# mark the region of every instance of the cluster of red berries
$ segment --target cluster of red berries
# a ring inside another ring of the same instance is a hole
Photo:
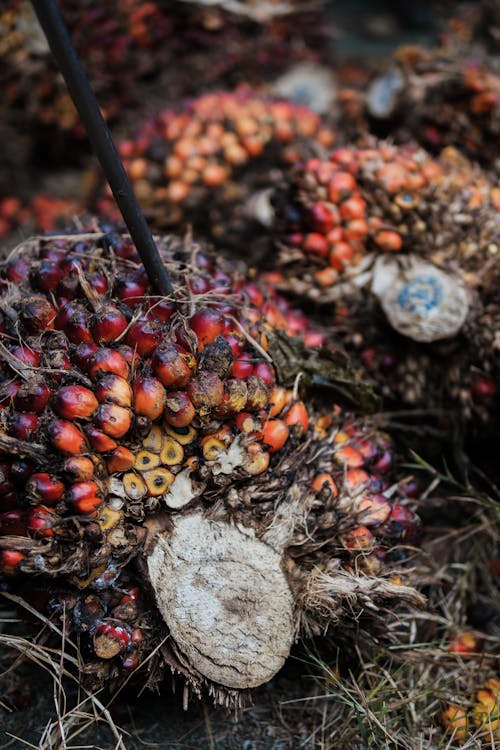
[[[286,101],[274,101],[255,94],[245,86],[233,92],[205,94],[189,102],[182,110],[165,109],[143,125],[134,137],[119,143],[119,151],[142,206],[155,227],[194,225],[200,234],[218,240],[231,232],[231,225],[238,225],[239,240],[244,236],[244,227],[252,222],[247,203],[253,195],[276,184],[279,169],[303,159],[314,148],[332,146],[335,135],[316,112]],[[97,203],[100,213],[116,216],[116,209],[109,195]]]
[[[402,84],[394,114],[402,113],[403,121],[400,127],[406,138],[410,135],[428,148],[439,149],[449,145],[459,148],[472,157],[489,166],[496,158],[497,150],[496,146],[500,125],[500,78],[484,55],[459,39],[457,35],[453,35],[444,46],[429,50],[411,47],[398,50],[395,57],[400,69]]]
[[[415,145],[397,147],[380,141],[374,148],[340,148],[333,151],[328,160],[309,159],[290,182],[287,196],[276,195],[277,227],[281,243],[285,245],[281,260],[293,266],[299,249],[304,259],[299,271],[305,271],[312,288],[327,288],[333,286],[344,272],[354,268],[370,253],[395,253],[406,251],[429,257],[453,237],[454,213],[479,214],[487,208],[494,214],[500,210],[500,191],[450,149],[439,159],[434,159]],[[470,252],[463,248],[464,261],[469,260]]]
[[[20,229],[23,237],[30,233],[50,232],[63,225],[69,221],[74,213],[80,208],[75,201],[57,198],[47,194],[38,193],[27,205],[14,196],[8,196],[0,199],[0,241]]]
[[[4,440],[3,453],[18,446],[19,462],[2,463],[2,534],[34,533],[35,537],[64,537],[75,513],[94,518],[110,491],[117,497],[97,523],[106,528],[120,516],[111,512],[123,506],[123,498],[133,501],[164,496],[169,487],[175,506],[177,485],[189,485],[189,476],[200,462],[219,466],[237,437],[242,443],[230,459],[250,476],[264,472],[269,464],[269,455],[279,451],[293,432],[308,430],[307,410],[299,399],[273,402],[276,373],[266,349],[265,329],[284,329],[308,342],[321,343],[321,335],[309,330],[305,315],[291,310],[283,298],[265,293],[239,275],[217,270],[201,251],[184,260],[189,273],[189,314],[180,315],[171,301],[149,297],[147,280],[131,242],[112,234],[99,236],[96,242],[74,238],[39,241],[37,256],[15,255],[3,265],[1,412]],[[118,474],[123,478],[110,489],[107,479]],[[40,450],[40,467],[31,459]],[[197,495],[192,486],[186,503]],[[106,252],[115,257],[112,263],[105,260]]]
[[[397,460],[391,440],[384,433],[376,432],[365,423],[342,416],[342,422],[335,421],[341,415],[337,409],[336,414],[319,416],[315,424],[317,435],[325,437],[336,422],[337,429],[334,434],[332,452],[323,454],[316,464],[310,488],[322,499],[322,509],[317,511],[319,528],[329,532],[335,527],[340,535],[341,543],[346,550],[362,552],[360,557],[349,555],[344,564],[349,570],[354,566],[372,575],[380,573],[384,562],[405,560],[409,549],[420,542],[421,526],[418,518],[408,505],[408,498],[416,499],[419,493],[418,485],[412,481],[404,481],[395,487],[395,492],[390,499],[384,494],[394,481],[394,471]]]
[[[232,85],[245,81],[261,84],[292,62],[305,59],[315,59],[326,50],[324,25],[318,21],[319,11],[305,12],[300,8],[294,13],[270,20],[264,25],[220,8],[175,0],[132,0],[95,3],[91,0],[61,0],[60,8],[77,51],[80,55],[107,119],[117,119],[142,99],[140,83],[162,73],[165,86],[176,99],[198,93],[216,85]],[[3,93],[1,108],[3,120],[18,125],[21,120],[31,127],[31,139],[39,126],[49,126],[81,138],[83,131],[71,99],[54,64],[28,0],[10,0],[0,14],[1,41],[0,46],[0,82]],[[62,138],[58,146],[65,146]]]
[[[166,40],[173,31],[173,23],[157,3],[138,0],[100,4],[90,1],[62,0],[61,11],[77,49],[85,62],[96,93],[103,98],[102,103],[107,115],[113,118],[130,97],[127,90],[135,80],[157,68],[169,54]],[[83,131],[75,108],[63,82],[54,65],[48,47],[29,2],[22,0],[10,0],[0,16],[0,26],[3,30],[0,52],[0,79],[4,93],[3,107],[26,108],[28,116],[42,124],[83,135]]]
[[[429,48],[406,44],[397,49],[386,71],[370,69],[365,62],[357,67],[341,67],[337,69],[339,120],[337,124],[353,143],[371,132],[390,137],[392,141],[402,144],[414,141],[435,153],[448,146],[453,146],[490,169],[496,163],[498,155],[497,145],[500,128],[500,78],[490,55],[497,43],[498,23],[493,3],[484,2],[464,7],[459,16],[452,18],[436,46]]]

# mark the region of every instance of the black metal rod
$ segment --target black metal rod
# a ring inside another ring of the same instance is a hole
[[[108,128],[101,113],[94,94],[81,64],[55,0],[32,0],[33,6],[47,39],[52,53],[63,76],[74,103],[77,108],[130,234],[139,253],[151,283],[156,292],[165,296],[173,296],[173,288],[167,271],[162,261],[136,197],[113,142]]]

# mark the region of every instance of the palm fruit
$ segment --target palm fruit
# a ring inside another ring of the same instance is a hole
[[[371,148],[339,148],[327,160],[311,159],[297,171],[287,190],[275,192],[276,237],[280,250],[279,263],[283,270],[273,271],[266,277],[284,291],[311,299],[319,305],[336,303],[329,323],[350,351],[356,352],[382,392],[393,404],[434,410],[453,409],[468,419],[472,414],[493,425],[499,406],[496,382],[499,370],[499,350],[496,335],[500,322],[497,290],[500,279],[500,193],[484,174],[452,149],[446,149],[437,160],[415,145],[398,146],[376,141]]]
[[[179,110],[166,108],[144,123],[133,137],[119,143],[119,151],[146,215],[157,229],[194,227],[200,236],[209,237],[220,245],[240,247],[252,237],[255,246],[265,233],[263,226],[271,220],[267,196],[280,177],[280,172],[292,163],[333,144],[334,134],[318,114],[303,106],[259,96],[246,86],[231,92],[205,94],[187,103]],[[116,209],[108,191],[108,196],[97,201],[98,213],[116,216]]]
[[[341,352],[321,343],[324,337],[310,326],[307,317],[267,287],[253,284],[240,266],[215,260],[198,245],[167,238],[159,248],[172,276],[177,302],[153,295],[130,239],[108,230],[31,239],[1,266],[0,566],[10,592],[30,594],[34,580],[48,591],[48,610],[81,640],[88,686],[115,685],[146,663],[152,685],[167,667],[182,675],[198,694],[206,685],[217,700],[239,702],[242,690],[266,682],[282,666],[298,633],[324,632],[329,625],[347,619],[358,599],[362,611],[386,600],[422,602],[415,590],[403,582],[401,565],[419,542],[420,524],[402,478],[398,482],[397,455],[391,441],[367,419],[350,415],[334,404],[343,398],[373,407],[373,400]],[[15,283],[8,281],[9,268],[25,260],[24,273]],[[306,394],[314,384],[324,388],[317,402]]]
[[[476,701],[472,708],[472,724],[483,734],[487,742],[491,737],[495,737],[494,744],[500,737],[499,729],[500,727],[500,680],[493,678],[485,683],[482,689],[478,690],[476,696]]]

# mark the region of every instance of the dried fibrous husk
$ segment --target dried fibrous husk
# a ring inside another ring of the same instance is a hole
[[[178,647],[202,675],[215,683],[231,688],[246,689],[265,683],[282,667],[293,641],[293,597],[281,566],[281,557],[275,550],[256,538],[253,531],[224,522],[208,520],[198,513],[174,519],[174,530],[167,536],[158,538],[156,545],[148,560],[148,568],[158,607]]]

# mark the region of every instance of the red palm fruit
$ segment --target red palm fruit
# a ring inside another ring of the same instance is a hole
[[[403,240],[401,236],[398,232],[391,230],[383,230],[375,234],[374,241],[379,248],[384,252],[398,252],[403,247]]]
[[[19,504],[19,499],[18,494],[13,490],[3,492],[0,496],[0,510],[5,511],[13,510],[17,508]]]
[[[11,380],[5,384],[2,384],[1,395],[0,400],[4,403],[11,402],[9,401],[13,400],[21,388],[21,383],[15,380]]]
[[[75,351],[72,355],[72,361],[81,369],[87,373],[90,369],[92,358],[99,349],[94,343],[81,342],[77,347]]]
[[[127,592],[120,600],[119,604],[123,604],[131,601],[136,602],[140,599],[141,595],[141,590],[137,587],[131,587]]]
[[[84,436],[79,427],[72,423],[63,419],[54,419],[47,425],[47,430],[50,441],[55,448],[66,455],[71,455],[86,453],[86,442]]]
[[[247,391],[247,397],[246,408],[249,410],[260,410],[265,408],[269,402],[269,389],[262,379],[252,374],[250,377],[246,379]]]
[[[21,362],[26,365],[35,368],[39,367],[41,358],[40,352],[36,350],[25,345],[22,344],[14,346],[11,350],[11,354]]]
[[[14,398],[14,403],[17,408],[24,411],[29,411],[37,413],[41,413],[47,405],[51,396],[51,389],[47,384],[39,381],[30,380],[23,383],[17,392]]]
[[[91,459],[83,456],[71,456],[64,461],[63,467],[63,471],[75,481],[85,481],[91,479],[94,475],[96,467]]]
[[[269,452],[272,453],[276,452],[282,448],[288,439],[290,430],[287,424],[283,420],[275,419],[270,419],[264,426],[262,432],[262,442],[269,447]]]
[[[135,275],[128,275],[118,279],[114,287],[114,292],[117,298],[124,302],[128,306],[132,308],[141,302],[145,294],[147,286],[141,275],[137,274]]]
[[[125,344],[121,344],[116,350],[123,356],[130,368],[132,370],[136,369],[141,363],[141,358],[137,351],[130,346]]]
[[[114,350],[107,347],[103,347],[97,350],[91,359],[89,369],[89,373],[94,379],[100,375],[107,372],[116,374],[123,378],[127,379],[129,374],[129,366],[126,360],[122,354]]]
[[[305,332],[303,339],[304,345],[309,348],[312,349],[318,348],[324,346],[326,342],[326,336],[324,333],[317,331],[310,330]]]
[[[160,321],[164,323],[168,322],[176,311],[176,308],[174,304],[165,299],[162,299],[152,305],[148,312],[150,314]]]
[[[52,510],[47,507],[40,505],[30,511],[27,517],[27,530],[36,536],[49,537],[54,535],[53,527],[58,518],[57,514]]]
[[[270,388],[274,386],[276,381],[274,368],[270,363],[266,362],[257,362],[254,366],[252,374],[258,377]]]
[[[325,258],[328,256],[329,250],[329,246],[327,241],[323,235],[314,232],[304,235],[303,246],[304,251],[318,257]]]
[[[119,621],[109,620],[103,622],[96,627],[93,636],[93,647],[96,654],[99,658],[106,659],[111,659],[128,650],[132,641],[132,635],[129,627]]]
[[[328,197],[332,203],[336,204],[349,197],[354,189],[356,188],[356,180],[349,172],[335,172],[332,177],[328,185]]]
[[[64,330],[68,324],[69,320],[74,312],[78,310],[78,305],[70,299],[69,301],[65,301],[59,309],[56,316],[54,323],[57,330]]]
[[[26,485],[25,489],[26,495],[31,502],[41,502],[45,505],[51,506],[55,505],[62,499],[65,489],[64,485],[61,481],[54,479],[46,472],[37,472],[32,475]]]
[[[373,548],[374,540],[373,535],[366,526],[359,526],[346,533],[344,537],[344,543],[347,548],[360,550]]]
[[[216,270],[213,276],[211,287],[212,291],[220,295],[226,295],[231,293],[233,286],[232,280],[227,274],[222,271]]]
[[[188,384],[187,391],[189,397],[196,409],[208,409],[216,407],[221,403],[224,393],[223,383],[219,376],[210,371],[202,370],[195,375]]]
[[[187,395],[184,391],[171,391],[167,394],[165,409],[165,419],[167,423],[175,427],[184,427],[190,424],[195,415],[195,407]]]
[[[6,278],[13,283],[17,284],[29,277],[29,273],[31,269],[31,262],[26,258],[14,258],[8,262],[6,270]]]
[[[253,374],[254,370],[254,363],[250,359],[249,355],[245,356],[244,353],[242,356],[234,361],[231,367],[230,374],[233,378],[240,379],[244,379],[249,377]]]
[[[63,272],[58,262],[52,261],[54,260],[43,259],[38,268],[32,270],[30,274],[30,278],[34,287],[41,291],[48,292],[54,292],[63,277]]]
[[[264,295],[259,287],[251,283],[247,283],[242,286],[241,291],[242,296],[247,297],[254,306],[258,308],[261,307],[264,302]]]
[[[151,364],[153,371],[163,385],[169,388],[181,388],[185,386],[189,380],[192,374],[194,366],[194,359],[183,347],[166,341],[156,348],[151,359]]]
[[[231,349],[232,354],[234,358],[238,358],[244,349],[245,339],[241,336],[236,333],[229,333],[224,335],[224,337]]]
[[[85,507],[89,504],[92,506],[92,510],[99,506],[103,502],[102,498],[98,497],[99,487],[95,481],[87,481],[85,482],[79,482],[72,485],[66,494],[66,501],[79,510]]]
[[[99,402],[108,402],[118,404],[119,406],[128,407],[132,405],[132,390],[127,380],[113,373],[106,373],[100,377],[95,387],[95,394]]]
[[[92,416],[99,404],[93,392],[82,386],[76,385],[62,386],[57,392],[54,399],[53,407],[58,416],[71,420],[79,418],[88,418]]]
[[[338,489],[336,484],[331,474],[327,473],[320,473],[314,477],[311,487],[315,492],[321,492],[327,489],[331,492],[332,497],[338,497]]]
[[[90,329],[94,340],[99,344],[114,342],[125,330],[128,324],[126,318],[120,310],[113,305],[108,304],[99,309],[92,318]]]
[[[393,456],[390,450],[385,450],[382,455],[373,465],[373,470],[379,473],[384,473],[388,471],[392,468],[393,462]]]
[[[142,356],[149,356],[161,342],[163,336],[161,326],[158,320],[143,318],[138,320],[130,326],[127,332],[126,339],[127,344],[133,348]]]
[[[17,439],[25,441],[29,441],[37,430],[38,424],[38,417],[36,413],[22,412],[15,412],[10,416],[9,423],[10,433]]]
[[[389,516],[385,524],[380,527],[377,533],[382,536],[408,544],[413,544],[417,542],[420,536],[421,528],[421,524],[419,518],[408,508],[396,502],[392,508]]]
[[[310,209],[310,220],[312,229],[316,232],[322,233],[326,233],[338,223],[340,218],[336,206],[329,206],[322,202],[318,202]]]
[[[73,309],[67,320],[66,324],[62,329],[65,333],[67,337],[72,343],[77,344],[84,342],[87,343],[93,343],[93,339],[90,330],[90,317],[88,311],[82,305],[74,304]]]
[[[307,431],[309,424],[309,419],[306,407],[303,401],[294,402],[284,417],[285,423],[290,427],[294,426],[298,434],[303,434]]]
[[[161,382],[157,378],[149,376],[138,375],[135,380],[133,385],[134,407],[134,412],[139,415],[145,416],[152,420],[156,419],[162,414],[165,407],[166,393],[165,389]]]
[[[225,321],[223,316],[218,312],[210,308],[203,308],[194,314],[189,321],[190,328],[196,333],[201,348],[207,344],[213,343],[216,337],[224,333],[225,327]]]
[[[54,322],[56,315],[55,309],[44,295],[30,295],[23,299],[20,309],[20,316],[23,323],[30,333],[37,333],[54,328]]]
[[[370,480],[370,476],[364,469],[358,468],[348,469],[345,473],[345,479],[347,487],[351,490],[355,488],[363,485],[367,486]]]
[[[17,509],[9,511],[0,514],[0,535],[24,535],[26,532],[26,516],[25,512]]]
[[[210,283],[208,279],[204,277],[199,276],[192,278],[189,282],[189,288],[192,294],[195,295],[205,294],[210,288]]]
[[[19,565],[25,557],[24,553],[14,550],[2,550],[0,553],[0,570],[7,574],[14,574]]]
[[[90,496],[87,498],[85,498],[75,503],[73,507],[76,513],[83,515],[90,515],[94,517],[96,516],[96,512],[99,507],[102,503],[102,499],[97,496]]]
[[[361,516],[361,521],[366,527],[377,526],[383,523],[388,519],[391,512],[391,506],[387,499],[382,495],[378,494],[366,496],[361,499],[356,507]]]
[[[134,670],[139,666],[140,662],[139,656],[136,650],[134,650],[129,653],[125,654],[122,659],[122,665],[123,669],[128,670]]]
[[[257,417],[249,412],[241,412],[236,414],[234,418],[234,422],[239,431],[248,434],[255,432],[260,429],[260,422]]]
[[[493,377],[482,376],[475,379],[470,386],[470,391],[473,401],[478,404],[487,403],[495,397],[497,392],[497,387]]]
[[[87,275],[87,280],[90,285],[95,292],[100,295],[104,295],[108,290],[108,282],[105,275],[101,273],[97,272],[92,272]]]
[[[125,471],[133,467],[135,463],[135,456],[129,449],[124,446],[118,446],[106,457],[106,466],[109,473],[112,474],[116,472]]]
[[[110,437],[115,438],[123,437],[127,433],[131,426],[131,414],[129,410],[123,407],[113,404],[106,403],[100,405],[94,415],[93,420],[95,425]]]
[[[362,454],[355,447],[348,445],[342,445],[341,447],[335,450],[334,456],[337,461],[343,463],[349,468],[358,468],[364,465],[364,459]]]
[[[451,641],[448,649],[450,653],[463,654],[479,653],[482,649],[482,640],[472,631],[465,631],[458,635]]]
[[[116,441],[106,434],[92,425],[87,425],[85,428],[86,435],[93,449],[100,453],[105,453],[114,450],[117,446]]]

